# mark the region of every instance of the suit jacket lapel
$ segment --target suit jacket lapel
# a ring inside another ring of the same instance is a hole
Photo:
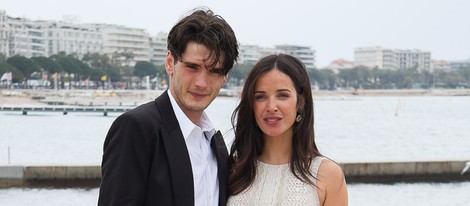
[[[163,122],[162,125],[162,138],[165,148],[169,164],[169,167],[171,175],[171,180],[174,197],[173,196],[176,205],[194,205],[194,187],[192,170],[188,151],[179,125],[170,102],[167,91],[156,99],[156,103],[162,115]]]

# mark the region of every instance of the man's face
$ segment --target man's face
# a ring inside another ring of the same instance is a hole
[[[209,56],[210,52],[205,46],[194,42],[189,42],[184,53],[182,55],[180,60],[175,63],[174,56],[168,51],[166,62],[166,70],[170,78],[170,91],[173,95],[176,101],[185,114],[195,123],[199,120],[201,114],[215,98],[220,90],[221,86],[225,83],[225,76],[221,74],[220,62],[216,63],[215,68],[209,68],[209,65],[212,63],[213,57]]]

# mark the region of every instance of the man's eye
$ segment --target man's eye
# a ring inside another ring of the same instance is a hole
[[[222,70],[218,69],[217,70],[213,70],[209,71],[213,74],[216,74],[222,76],[224,75]]]

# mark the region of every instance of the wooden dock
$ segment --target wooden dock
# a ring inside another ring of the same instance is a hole
[[[20,112],[24,115],[26,115],[30,112],[60,112],[66,115],[70,112],[82,112],[89,113],[89,112],[102,113],[105,117],[109,112],[123,113],[130,110],[135,107],[112,106],[61,106],[49,105],[47,106],[0,106],[0,111],[13,112]]]

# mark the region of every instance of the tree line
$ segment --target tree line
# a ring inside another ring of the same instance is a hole
[[[63,82],[69,82],[69,87],[75,82],[93,81],[99,86],[105,81],[129,85],[124,88],[135,88],[129,86],[136,82],[141,82],[144,77],[148,76],[152,79],[156,78],[167,83],[167,78],[164,65],[156,65],[147,61],[139,61],[132,67],[127,65],[134,58],[133,54],[128,52],[120,52],[109,56],[105,54],[89,53],[80,58],[73,54],[60,53],[49,57],[33,57],[29,58],[19,55],[7,58],[0,53],[0,75],[10,71],[12,75],[12,83],[23,85],[30,79],[45,79],[51,81],[53,87],[54,82],[58,77],[62,83],[61,88],[65,87]],[[376,68],[355,67],[348,69],[342,69],[337,72],[327,68],[323,69],[308,69],[312,86],[324,90],[334,90],[340,88],[387,89],[434,88],[470,88],[470,68],[462,68],[448,71],[438,70],[433,72],[425,71],[418,71],[416,67],[407,69],[387,70]],[[227,86],[243,86],[243,82],[253,66],[252,64],[235,64],[229,75]]]
[[[7,72],[12,72],[12,83],[18,83],[24,86],[28,80],[33,80],[45,79],[51,81],[53,85],[57,78],[62,84],[63,89],[63,82],[69,82],[70,87],[72,82],[97,82],[99,86],[104,81],[108,81],[114,83],[119,82],[130,83],[148,75],[151,78],[160,75],[164,76],[164,65],[155,65],[147,61],[139,61],[132,67],[128,64],[134,57],[132,53],[124,52],[119,53],[115,52],[111,57],[105,54],[93,53],[87,53],[81,59],[74,54],[69,54],[61,53],[47,57],[34,57],[28,58],[24,56],[18,55],[6,58],[4,54],[0,54],[0,74]]]
[[[432,72],[428,71],[419,71],[416,67],[412,68],[392,70],[388,70],[376,68],[355,67],[350,69],[343,69],[336,73],[329,69],[314,69],[308,72],[311,78],[314,82],[311,82],[316,85],[321,89],[351,88],[376,89],[405,89],[420,88],[424,89],[435,88],[470,88],[470,68],[458,68],[460,69],[446,71],[442,70],[437,70]]]
[[[355,67],[348,69],[342,69],[337,72],[327,68],[323,69],[309,69],[308,72],[311,83],[318,89],[325,90],[335,90],[341,88],[351,88],[356,89],[360,88],[367,89],[403,89],[420,88],[424,89],[435,88],[470,88],[470,67],[447,71],[439,70],[433,72],[425,71],[418,71],[417,67],[405,69],[392,70],[388,70],[376,68]],[[230,72],[229,77],[243,80],[247,75],[253,65],[239,64]]]

